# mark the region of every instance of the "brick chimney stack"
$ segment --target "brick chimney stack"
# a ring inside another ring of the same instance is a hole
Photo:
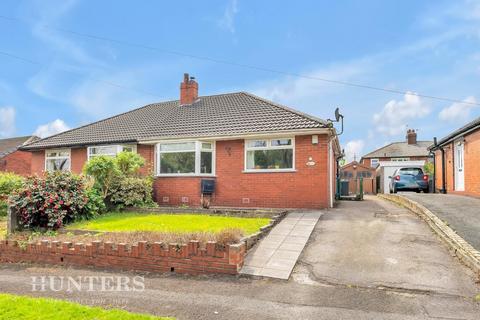
[[[180,105],[187,105],[191,104],[197,100],[198,96],[198,84],[194,79],[193,77],[190,77],[188,73],[185,73],[183,82],[181,83],[180,90]]]
[[[413,129],[408,129],[407,132],[407,137],[406,135],[407,143],[410,145],[417,144],[417,134],[415,130]]]

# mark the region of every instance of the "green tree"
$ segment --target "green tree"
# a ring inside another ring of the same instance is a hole
[[[120,178],[122,173],[118,167],[116,159],[108,156],[98,156],[89,160],[85,165],[83,170],[85,174],[94,177],[97,186],[101,192],[101,194],[104,199],[108,196],[110,188],[116,179]]]
[[[434,166],[432,162],[426,162],[424,165],[424,171],[427,175],[431,175],[430,176],[434,174]]]
[[[127,176],[131,176],[138,172],[138,171],[145,163],[145,159],[136,153],[124,151],[118,154],[115,159],[117,166],[121,173]]]

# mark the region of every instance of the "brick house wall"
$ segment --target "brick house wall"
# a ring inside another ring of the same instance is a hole
[[[332,151],[332,171],[329,175],[328,160],[328,135],[319,135],[319,144],[312,144],[312,135],[295,136],[295,172],[244,173],[244,140],[216,141],[216,178],[216,191],[211,200],[211,204],[215,206],[245,207],[296,208],[322,208],[329,207],[329,178],[332,179],[332,192],[335,193],[335,159]],[[200,189],[201,177],[156,177],[154,184],[154,198],[161,205],[180,205],[199,206],[201,201]],[[137,145],[137,152],[146,159],[146,166],[140,170],[144,175],[154,171],[154,145]],[[71,168],[74,173],[80,173],[87,159],[87,148],[71,148]],[[32,155],[32,173],[40,174],[44,171],[45,161],[45,151],[34,151]],[[310,156],[315,163],[312,167],[307,165]]]
[[[31,174],[32,153],[18,150],[12,153],[11,153],[0,159],[0,171],[11,172],[24,176],[27,176]]]
[[[454,141],[444,146],[446,170],[446,191],[452,193],[458,193],[476,196],[480,196],[480,130],[477,130],[464,137],[464,164],[465,186],[465,191],[455,191],[455,174]],[[441,151],[437,150],[435,153],[436,169],[436,189],[439,190],[442,188],[442,166]]]

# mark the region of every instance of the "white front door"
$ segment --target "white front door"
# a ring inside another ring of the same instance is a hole
[[[464,143],[463,141],[459,141],[454,143],[454,152],[455,174],[455,190],[458,191],[464,191],[464,176],[465,178],[464,169]]]

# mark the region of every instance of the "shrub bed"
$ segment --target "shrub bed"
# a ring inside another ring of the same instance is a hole
[[[8,203],[7,199],[12,193],[22,188],[24,181],[23,177],[20,176],[13,173],[0,172],[0,216],[6,216],[7,213]]]

